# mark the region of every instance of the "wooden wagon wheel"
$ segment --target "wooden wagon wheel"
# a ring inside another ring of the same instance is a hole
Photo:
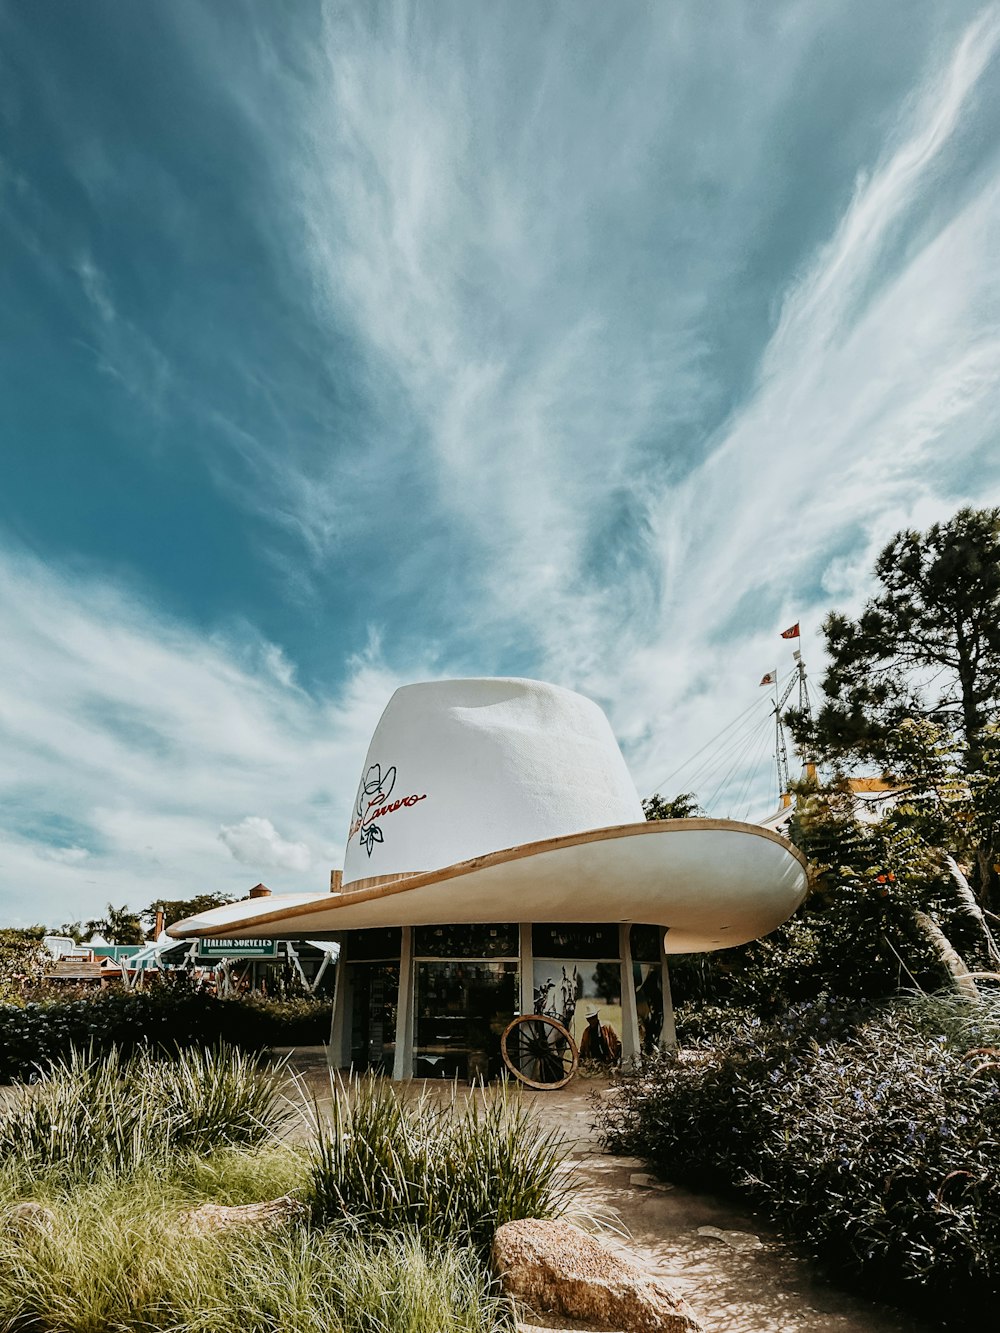
[[[500,1045],[503,1061],[513,1075],[528,1086],[538,1090],[552,1090],[565,1086],[576,1072],[579,1058],[578,1048],[568,1030],[554,1018],[546,1015],[526,1014],[514,1019],[503,1032]]]

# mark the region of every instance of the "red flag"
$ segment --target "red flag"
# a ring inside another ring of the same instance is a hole
[[[799,622],[795,622],[791,627],[781,632],[781,637],[784,639],[792,639],[800,637],[800,627]]]
[[[772,671],[763,676],[760,682],[760,686],[773,685],[776,680],[776,673]]]

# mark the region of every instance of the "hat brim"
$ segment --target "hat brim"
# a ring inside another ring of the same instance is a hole
[[[713,819],[683,819],[602,828],[505,849],[430,872],[398,877],[337,893],[279,895],[231,904],[176,922],[167,932],[174,938],[298,938],[333,932],[381,927],[488,923],[500,921],[569,922],[640,922],[664,927],[667,953],[699,952],[734,946],[768,934],[789,917],[803,901],[808,887],[806,863],[800,852],[782,836],[755,825]]]

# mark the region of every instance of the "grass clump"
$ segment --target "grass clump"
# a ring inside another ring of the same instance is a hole
[[[492,1333],[506,1327],[506,1305],[490,1288],[470,1251],[424,1244],[414,1236],[389,1236],[373,1242],[343,1231],[290,1226],[276,1232],[202,1236],[179,1225],[176,1200],[148,1190],[149,1182],[136,1179],[83,1186],[53,1205],[50,1225],[0,1229],[0,1327],[8,1333],[101,1333],[125,1329],[169,1330],[173,1333],[214,1333],[223,1326],[265,1333],[442,1333]]]
[[[92,1179],[104,1174],[124,1174],[153,1159],[162,1161],[173,1152],[188,1150],[205,1152],[222,1145],[256,1146],[274,1134],[291,1113],[278,1079],[253,1056],[224,1047],[209,1051],[189,1049],[168,1060],[145,1051],[124,1057],[115,1049],[101,1056],[76,1050],[54,1064],[35,1086],[13,1088],[0,1114],[0,1162],[34,1174],[55,1166],[74,1176]]]
[[[536,1128],[527,1109],[501,1089],[489,1095],[475,1092],[461,1100],[456,1088],[448,1101],[438,1101],[426,1092],[408,1102],[384,1080],[367,1077],[336,1084],[332,1110],[318,1125],[310,1172],[314,1220],[350,1226],[363,1235],[381,1231],[419,1231],[421,1235],[470,1246],[484,1254],[498,1226],[515,1219],[552,1217],[559,1209],[564,1194],[558,1171],[564,1156],[560,1134]]]
[[[308,1192],[309,1170],[308,1152],[304,1146],[277,1141],[269,1141],[249,1151],[244,1147],[218,1146],[211,1153],[191,1152],[172,1155],[166,1180],[175,1193],[178,1205],[193,1206],[200,1202],[211,1202],[228,1206],[262,1202],[290,1194],[305,1201]],[[146,1169],[147,1176],[156,1173],[157,1181],[164,1179],[162,1169],[158,1165]]]
[[[521,1103],[483,1094],[441,1103],[429,1094],[408,1103],[388,1083],[367,1079],[338,1089],[331,1118],[312,1147],[282,1142],[273,1134],[290,1110],[276,1075],[237,1051],[186,1052],[171,1061],[140,1055],[99,1057],[74,1052],[35,1087],[17,1089],[0,1117],[0,1332],[7,1333],[106,1333],[128,1329],[182,1333],[212,1333],[225,1324],[256,1333],[496,1333],[510,1328],[511,1310],[482,1262],[496,1226],[517,1217],[551,1215],[559,1202],[557,1137],[536,1131]],[[291,1194],[313,1204],[302,1218],[202,1233],[186,1215],[201,1203],[248,1204]]]
[[[597,1108],[604,1139],[611,1150],[644,1156],[673,1180],[746,1191],[825,1265],[898,1301],[912,1300],[959,1325],[1000,1296],[1000,1052],[982,1043],[995,1021],[995,1004],[957,1010],[951,997],[887,1004],[863,1016],[821,1002],[792,1011],[777,1024],[744,1018],[683,1058],[667,1057],[620,1081],[620,1099]]]
[[[353,1333],[493,1333],[508,1329],[508,1303],[487,1282],[472,1250],[440,1245],[410,1234],[389,1235],[372,1240],[335,1229],[312,1233],[300,1230],[272,1240],[264,1254],[243,1244],[235,1253],[225,1279],[227,1304],[242,1326],[278,1332],[314,1333],[317,1328]],[[188,1306],[198,1313],[185,1325],[195,1333],[217,1333],[218,1319],[204,1316],[208,1304],[202,1295]]]

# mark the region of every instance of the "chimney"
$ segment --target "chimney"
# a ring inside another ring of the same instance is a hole
[[[157,905],[155,912],[155,918],[153,936],[154,940],[158,940],[165,927],[165,913],[162,905]]]
[[[271,890],[262,883],[258,883],[249,891],[249,899],[255,899],[271,896]]]
[[[330,881],[330,893],[342,893],[342,886],[343,870],[331,870]]]

